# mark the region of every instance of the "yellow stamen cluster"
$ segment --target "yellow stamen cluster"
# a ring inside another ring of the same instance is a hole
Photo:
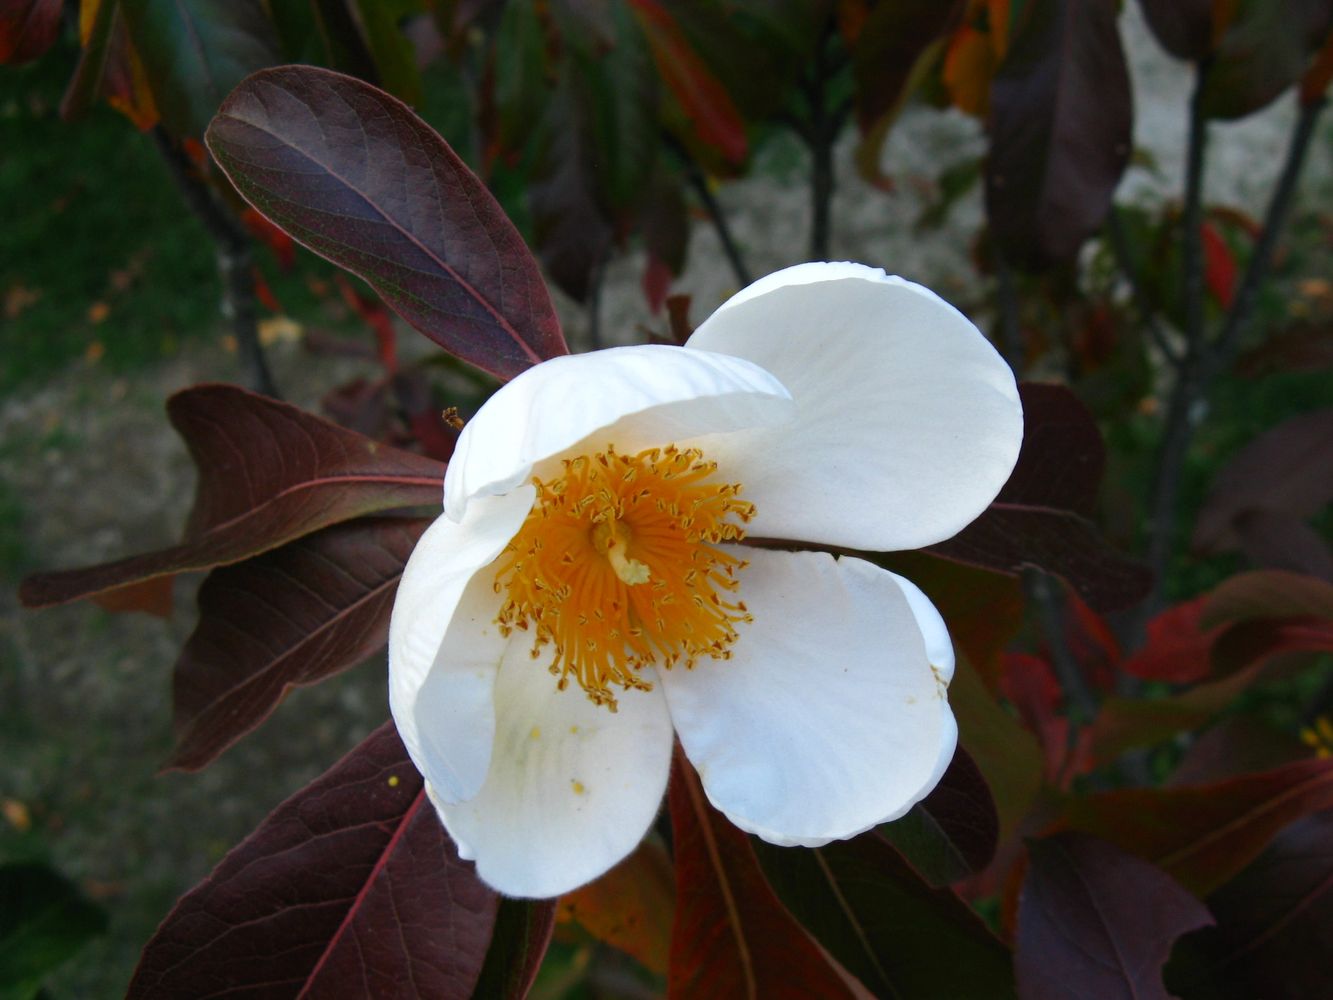
[[[617,708],[611,687],[651,689],[638,673],[645,665],[693,667],[700,656],[728,659],[738,623],[752,620],[743,601],[723,599],[737,588],[736,573],[748,564],[716,546],[742,539],[754,505],[739,499],[740,484],[713,482],[717,464],[704,459],[701,450],[666,447],[624,457],[608,445],[607,450],[563,461],[563,474],[547,483],[534,478],[538,497],[525,523],[498,560],[495,590],[507,596],[497,619],[502,634],[532,629],[534,660],[548,644],[555,648],[550,669],[562,691],[573,676],[594,703]]]
[[[1333,723],[1328,716],[1319,716],[1310,727],[1301,729],[1300,735],[1301,741],[1314,750],[1317,758],[1327,758],[1333,755]]]

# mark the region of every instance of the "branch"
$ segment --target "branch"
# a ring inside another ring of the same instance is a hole
[[[708,181],[699,164],[680,141],[668,133],[665,137],[666,144],[674,153],[684,168],[688,182],[705,209],[717,234],[724,253],[739,284],[743,287],[752,283],[752,279],[739,248],[735,242],[725,215],[708,186]]]
[[[1066,640],[1063,595],[1053,577],[1036,568],[1023,571],[1022,580],[1029,598],[1036,607],[1038,620],[1045,636],[1053,665],[1067,700],[1066,714],[1070,723],[1068,737],[1070,749],[1076,744],[1077,724],[1089,723],[1097,715],[1097,703]]]
[[[222,312],[230,322],[237,343],[242,365],[252,388],[272,398],[280,398],[259,340],[251,239],[229,211],[219,203],[209,188],[198,176],[193,165],[160,125],[151,130],[152,139],[185,203],[205,228],[215,245],[220,276],[223,284]]]
[[[1193,432],[1197,405],[1202,399],[1204,384],[1201,360],[1206,350],[1203,325],[1203,270],[1201,236],[1203,169],[1208,125],[1201,108],[1201,99],[1209,63],[1205,60],[1198,65],[1195,88],[1190,104],[1182,241],[1182,312],[1185,318],[1185,351],[1177,366],[1177,377],[1171,393],[1151,492],[1148,523],[1148,563],[1156,578],[1155,591],[1145,603],[1144,613],[1151,616],[1160,606],[1162,581],[1174,539],[1175,518],[1183,464]]]
[[[1303,105],[1294,131],[1289,142],[1286,158],[1267,211],[1263,228],[1249,260],[1234,302],[1210,355],[1206,374],[1210,377],[1226,367],[1238,345],[1240,337],[1253,312],[1259,287],[1267,276],[1278,238],[1287,221],[1299,178],[1303,170],[1319,117],[1329,101],[1321,96]]]

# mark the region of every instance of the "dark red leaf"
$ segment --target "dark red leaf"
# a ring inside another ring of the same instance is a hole
[[[1062,577],[1094,608],[1105,611],[1132,605],[1146,593],[1151,581],[1149,570],[1118,555],[1085,517],[1094,507],[1105,459],[1100,433],[1090,413],[1069,390],[1061,386],[1025,383],[1020,386],[1025,422],[1024,440],[1014,472],[990,508],[955,537],[925,550],[942,557],[1014,575],[1031,565]]]
[[[1299,322],[1284,331],[1278,331],[1250,350],[1241,355],[1237,363],[1237,373],[1247,378],[1261,378],[1275,371],[1323,371],[1333,368],[1333,323]]]
[[[291,406],[230,385],[206,384],[179,392],[168,401],[168,416],[188,446],[199,472],[196,500],[181,545],[88,568],[35,574],[22,582],[19,597],[29,608],[58,604],[172,574],[238,562],[335,523],[388,509],[441,504],[443,465],[430,459],[374,442]]]
[[[1139,678],[1174,683],[1191,683],[1206,677],[1211,670],[1210,657],[1213,644],[1221,628],[1202,629],[1200,620],[1208,599],[1202,597],[1165,610],[1147,623],[1145,646],[1122,664],[1123,671]]]
[[[281,61],[279,40],[262,0],[119,0],[133,45],[143,64],[155,104],[165,126],[176,136],[200,137],[227,94],[249,74]]]
[[[1310,67],[1301,80],[1300,99],[1302,105],[1309,106],[1322,99],[1326,93],[1333,78],[1333,31],[1330,31]]]
[[[260,211],[304,245],[366,279],[393,309],[451,353],[502,378],[510,378],[541,360],[568,352],[535,260],[491,194],[436,133],[396,99],[358,80],[325,70],[297,66],[267,70],[249,77],[228,97],[206,133],[208,147],[241,193]]]
[[[842,842],[834,842],[818,849],[778,848],[755,840],[754,845],[764,871],[785,904],[822,945],[877,996],[973,998],[991,1000],[1013,995],[1009,952],[968,906],[949,889],[930,888],[876,831]]]
[[[1333,6],[1325,0],[1288,0],[1278,3],[1267,0],[1236,0],[1232,5],[1233,14],[1209,63],[1199,98],[1201,111],[1208,117],[1226,119],[1243,117],[1267,105],[1300,79],[1306,71],[1312,56],[1324,42],[1333,23]]]
[[[1212,652],[1212,660],[1218,675],[1227,675],[1244,669],[1250,665],[1286,653],[1317,653],[1333,651],[1333,620],[1310,617],[1243,622],[1226,629],[1218,639]]]
[[[856,84],[856,113],[862,132],[869,132],[885,114],[901,104],[916,61],[928,48],[952,32],[959,21],[967,4],[954,0],[909,0],[905,2],[879,5],[872,9],[858,27],[852,60],[853,73]]]
[[[176,745],[166,767],[187,770],[203,768],[267,717],[291,688],[317,683],[366,659],[384,644],[394,595],[406,561],[419,536],[431,522],[429,518],[364,518],[328,527],[252,559],[212,571],[199,591],[200,621],[176,663],[173,684]]]
[[[478,880],[471,865],[458,858],[391,723],[386,723],[318,780],[286,801],[171,912],[147,945],[127,994],[130,1000],[237,997],[469,997],[481,971],[496,921],[499,897]]]
[[[986,170],[986,205],[991,228],[1006,259],[1022,266],[1038,267],[1071,258],[1086,238],[1101,227],[1131,150],[1132,98],[1116,21],[1117,7],[1108,0],[1031,0],[1025,26],[1012,40],[1005,58],[991,82],[990,149]]]
[[[1207,900],[1217,922],[1216,929],[1201,936],[1212,946],[1214,982],[1220,980],[1237,995],[1277,1000],[1320,997],[1328,990],[1328,957],[1333,950],[1333,810],[1303,818],[1282,831],[1252,864]]]
[[[1217,5],[1215,0],[1138,0],[1150,28],[1163,48],[1178,58],[1191,61],[1198,61],[1212,49],[1214,37],[1214,9]]]
[[[554,930],[557,899],[534,900],[501,898],[490,949],[472,994],[478,1000],[523,1000],[529,993],[540,969]]]
[[[1045,762],[1045,778],[1048,784],[1058,787],[1065,765],[1068,746],[1069,720],[1059,713],[1063,700],[1063,691],[1050,663],[1041,657],[1019,653],[1005,655],[1001,687],[1002,693],[1014,706],[1024,723],[1040,740]]]
[[[1333,407],[1289,419],[1253,440],[1236,454],[1218,474],[1198,518],[1191,545],[1204,552],[1228,552],[1238,547],[1242,541],[1235,522],[1250,511],[1272,511],[1303,520],[1322,510],[1333,498],[1333,463],[1327,460],[1333,452]]]
[[[850,999],[853,995],[838,973],[779,901],[765,881],[747,838],[708,804],[692,768],[678,752],[668,794],[674,841],[677,904],[668,975],[668,997],[684,1000],[805,1000],[810,997]]]
[[[1279,729],[1251,714],[1236,714],[1228,716],[1209,728],[1191,743],[1169,779],[1171,785],[1184,786],[1223,781],[1237,774],[1267,770],[1308,757],[1310,751],[1293,733]]]
[[[1249,774],[1205,786],[1121,790],[1070,800],[1065,817],[1068,827],[1098,835],[1157,865],[1191,891],[1204,895],[1225,883],[1255,858],[1281,828],[1305,815],[1333,807],[1333,759],[1301,761],[1258,774]]]
[[[170,617],[174,604],[174,576],[161,576],[101,593],[91,598],[97,605],[114,613],[138,611],[162,618]]]
[[[994,857],[999,835],[999,820],[994,799],[982,773],[969,753],[960,747],[936,788],[900,819],[879,828],[879,833],[900,852],[920,875],[932,886],[946,885],[982,871]]]
[[[20,64],[36,59],[45,53],[59,36],[61,20],[62,0],[6,0],[0,7],[0,64]]]
[[[1108,622],[1075,594],[1068,594],[1064,636],[1071,654],[1075,658],[1091,685],[1100,690],[1110,690],[1114,685],[1123,654],[1120,644]]]
[[[1132,1000],[1170,1000],[1162,981],[1162,968],[1177,937],[1213,922],[1206,907],[1158,869],[1096,838],[1077,834],[1063,834],[1029,842],[1029,869],[1020,899],[1015,966],[1022,1000],[1054,1000],[1080,996]]]
[[[1256,620],[1307,617],[1333,620],[1333,583],[1300,574],[1277,570],[1266,570],[1239,574],[1224,581],[1209,596],[1202,623],[1205,628]]]
[[[1238,267],[1233,253],[1223,237],[1212,223],[1204,222],[1201,228],[1205,283],[1210,294],[1223,309],[1230,309],[1235,295],[1238,273]]]
[[[1320,532],[1304,520],[1283,511],[1259,509],[1249,509],[1235,517],[1231,526],[1237,538],[1239,548],[1251,565],[1259,568],[1280,569],[1333,581],[1333,552]]]
[[[669,293],[673,275],[667,264],[650,252],[647,257],[641,280],[641,287],[650,312],[656,314],[660,312]]]

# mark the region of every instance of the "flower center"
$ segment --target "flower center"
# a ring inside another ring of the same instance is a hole
[[[736,573],[748,564],[717,546],[742,539],[754,505],[739,499],[740,484],[714,482],[716,463],[704,460],[701,450],[667,447],[622,457],[609,444],[606,450],[564,461],[562,475],[546,483],[534,477],[538,497],[524,524],[497,561],[496,591],[507,596],[496,621],[506,637],[516,629],[533,630],[533,659],[549,644],[556,653],[550,667],[562,691],[573,677],[594,703],[617,708],[611,687],[651,689],[638,673],[644,665],[693,667],[701,655],[726,660],[737,635],[735,624],[752,620],[743,601],[723,599],[737,588]]]

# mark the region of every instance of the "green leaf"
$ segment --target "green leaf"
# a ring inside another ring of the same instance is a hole
[[[419,105],[422,97],[422,83],[413,47],[400,28],[401,21],[419,6],[411,0],[357,0],[356,6],[368,45],[384,89],[411,105]]]
[[[121,4],[134,45],[142,61],[163,123],[173,134],[200,137],[227,94],[250,73],[281,61],[277,33],[260,0],[123,0]]]
[[[84,898],[75,885],[46,865],[34,863],[0,865],[0,1000],[28,1000],[38,994],[41,981],[49,972],[64,962],[96,935],[105,930],[107,919],[104,911]]]

